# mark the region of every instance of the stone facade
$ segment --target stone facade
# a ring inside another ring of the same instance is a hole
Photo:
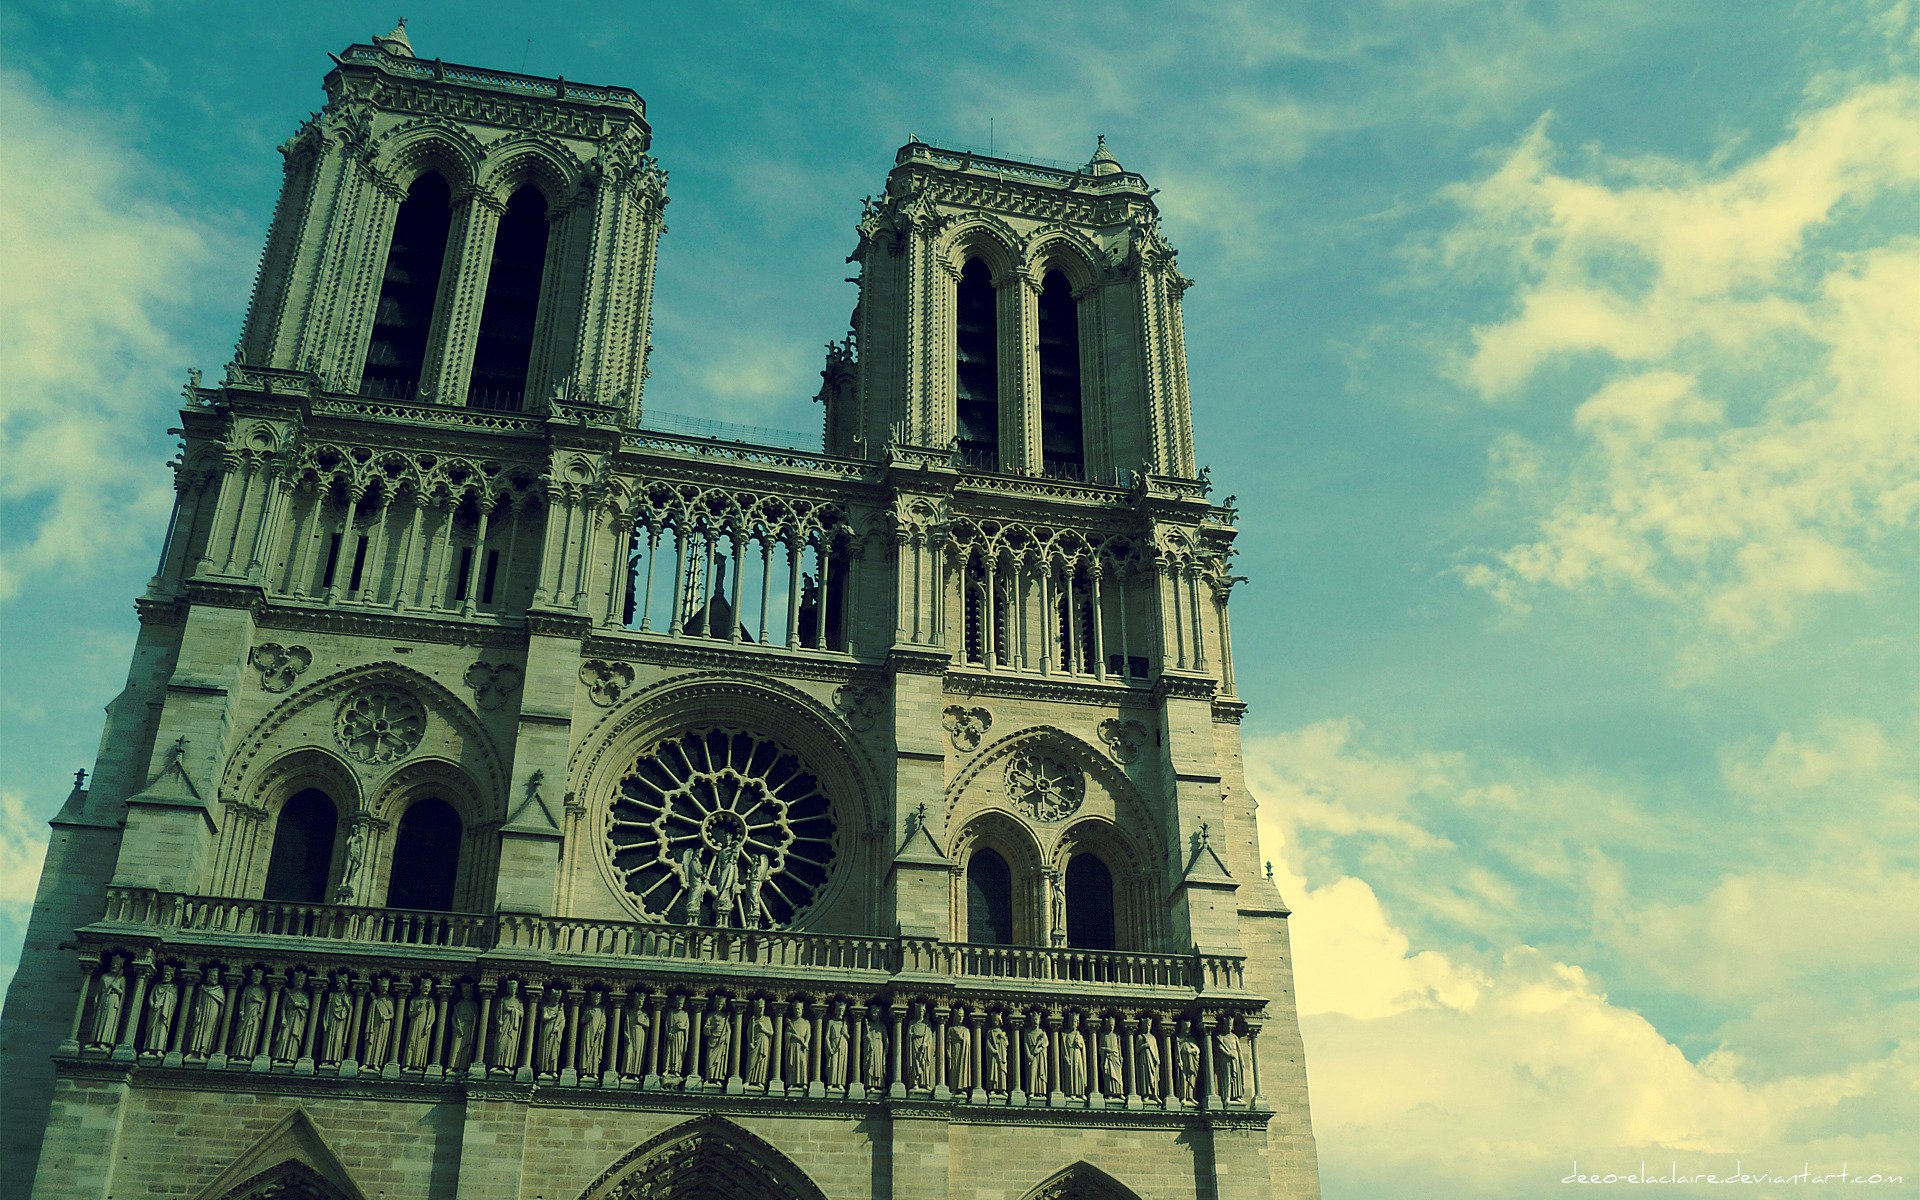
[[[5,1023],[7,1196],[362,1197],[1310,1197],[1319,1194],[1283,902],[1261,867],[1241,754],[1228,613],[1234,514],[1194,463],[1176,268],[1145,182],[1106,153],[1065,169],[909,143],[859,223],[860,305],[823,371],[824,454],[664,434],[641,424],[654,261],[666,195],[637,94],[418,59],[401,29],[337,56],[324,107],[283,147],[287,174],[236,359],[218,384],[187,387],[175,512],[95,769],[60,811]]]

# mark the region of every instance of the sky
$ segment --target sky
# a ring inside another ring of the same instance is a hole
[[[854,221],[908,135],[1083,161],[1097,138],[1152,184],[1192,289],[1184,307],[1199,455],[1241,507],[1236,659],[1264,843],[1290,905],[1316,1135],[1328,1199],[1549,1196],[1574,1172],[1903,1174],[1865,1195],[1920,1195],[1920,539],[1920,5],[1913,0],[1420,0],[1159,4],[526,4],[414,3],[408,29],[421,56],[629,85],[645,95],[672,198],[659,268],[650,410],[812,430],[823,344],[845,334]],[[363,6],[11,0],[0,13],[0,670],[0,973],[16,955],[51,814],[96,749],[102,707],[121,685],[169,501],[170,427],[187,367],[217,372],[231,355],[279,179],[277,146],[320,101],[327,53],[391,27],[395,13]]]

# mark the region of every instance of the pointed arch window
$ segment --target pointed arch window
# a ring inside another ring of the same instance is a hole
[[[393,908],[451,911],[454,904],[464,826],[457,812],[443,799],[430,796],[411,803],[400,820],[395,839],[386,906]]]
[[[968,941],[974,944],[1009,945],[1013,943],[1012,871],[1005,859],[995,850],[983,848],[973,852],[968,861],[966,879]]]
[[[265,899],[302,903],[324,903],[332,865],[339,814],[333,799],[320,789],[301,790],[287,800],[278,813],[263,895]]]
[[[549,231],[547,200],[539,189],[528,183],[512,193],[498,225],[478,333],[467,403],[472,407],[517,411],[524,407]]]
[[[1041,443],[1044,475],[1078,480],[1085,477],[1085,465],[1078,305],[1069,280],[1056,268],[1044,274],[1037,312]]]
[[[414,181],[398,209],[376,309],[372,335],[362,373],[362,391],[369,395],[410,400],[417,395],[425,363],[427,344],[440,285],[451,218],[449,185],[438,172],[429,172]]]
[[[956,294],[956,414],[959,449],[970,466],[996,471],[1000,464],[999,364],[998,360],[997,297],[990,270],[984,261],[973,257],[962,268]]]
[[[1065,882],[1067,918],[1067,943],[1071,948],[1110,950],[1116,948],[1114,888],[1112,874],[1105,862],[1093,854],[1082,853],[1074,856],[1068,864]]]

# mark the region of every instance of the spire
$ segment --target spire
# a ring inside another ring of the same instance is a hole
[[[393,56],[407,58],[415,57],[406,29],[407,19],[400,16],[394,29],[383,36],[376,35],[373,39],[374,45]]]
[[[1117,174],[1123,171],[1121,164],[1107,148],[1104,135],[1098,135],[1096,149],[1086,168],[1088,173],[1098,176]]]

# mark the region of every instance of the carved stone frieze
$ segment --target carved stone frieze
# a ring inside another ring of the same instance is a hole
[[[985,708],[950,705],[943,710],[943,724],[956,750],[966,753],[977,749],[993,722],[992,713]]]
[[[1085,796],[1085,776],[1078,765],[1064,760],[1037,746],[1027,746],[1017,751],[1008,760],[1006,779],[1009,794],[1015,802],[1038,820],[1051,822],[1063,820],[1078,810]]]
[[[284,646],[272,641],[255,645],[250,652],[249,661],[260,675],[262,689],[273,694],[287,691],[312,662],[312,654],[305,646]]]
[[[409,753],[418,745],[425,733],[426,719],[424,706],[411,692],[391,684],[380,683],[363,688],[344,699],[336,713],[334,727],[336,738],[349,755],[364,763],[378,765],[389,763]]]
[[[836,688],[834,695],[835,706],[847,722],[848,726],[857,732],[865,732],[871,729],[885,708],[885,695],[879,688],[850,684]]]
[[[1098,736],[1116,762],[1129,764],[1136,760],[1148,741],[1148,730],[1140,722],[1110,718],[1101,722],[1097,730]]]
[[[464,679],[468,686],[474,690],[476,706],[486,710],[497,710],[503,707],[520,687],[522,673],[519,667],[511,663],[497,664],[476,661],[466,671]]]

